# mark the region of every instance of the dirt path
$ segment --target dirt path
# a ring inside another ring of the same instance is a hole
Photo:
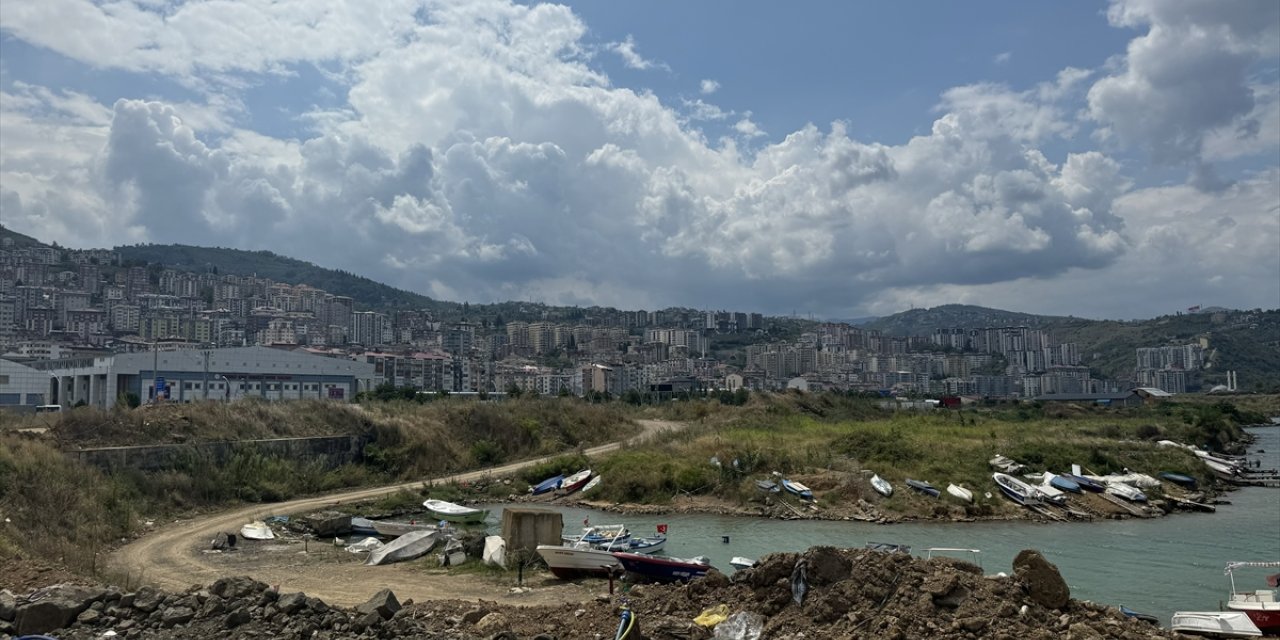
[[[395,485],[349,491],[317,497],[243,507],[167,526],[128,544],[112,554],[110,565],[147,583],[176,591],[195,584],[207,584],[221,577],[246,574],[272,585],[279,585],[282,591],[302,591],[336,605],[358,605],[382,587],[392,587],[401,600],[463,599],[474,600],[481,598],[528,605],[578,601],[595,595],[586,588],[575,584],[548,581],[532,584],[533,591],[508,596],[509,585],[481,575],[435,575],[400,565],[369,567],[351,562],[314,562],[297,548],[261,556],[261,563],[250,566],[228,560],[233,554],[203,554],[216,532],[237,530],[246,522],[272,514],[298,513],[321,510],[337,504],[374,499],[403,489],[416,490],[427,478]],[[681,428],[679,423],[642,419],[642,433],[630,439],[589,448],[583,452],[589,456],[600,456],[646,439],[659,432]],[[430,479],[435,482],[474,481],[490,475],[501,476],[550,460],[550,456],[476,471]],[[324,546],[318,540],[308,546]]]

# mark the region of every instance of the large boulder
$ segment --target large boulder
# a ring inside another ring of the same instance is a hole
[[[0,621],[13,622],[16,617],[17,603],[15,595],[7,590],[0,590]]]
[[[42,600],[16,606],[14,614],[18,635],[41,634],[68,626],[75,621],[78,615],[88,609],[95,602],[102,599],[105,590],[65,585],[51,588]]]
[[[290,616],[307,605],[307,596],[302,593],[296,592],[281,595],[275,605],[278,610]]]
[[[259,594],[269,588],[266,584],[245,576],[236,576],[227,578],[220,578],[209,587],[209,592],[220,597],[231,599],[248,597]]]
[[[1047,608],[1059,609],[1065,606],[1070,598],[1070,590],[1057,567],[1042,556],[1037,550],[1023,550],[1013,560],[1014,577],[1022,584],[1033,601]]]
[[[164,627],[171,627],[189,622],[195,617],[195,611],[189,607],[181,606],[173,606],[165,609],[161,615],[161,622]]]
[[[356,608],[357,612],[367,615],[372,612],[377,612],[382,619],[390,619],[401,607],[400,603],[390,589],[382,589],[367,601]]]

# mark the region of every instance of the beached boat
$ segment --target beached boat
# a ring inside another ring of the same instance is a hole
[[[581,494],[585,494],[596,488],[601,482],[601,475],[595,475],[585,484],[581,490]]]
[[[1182,487],[1189,489],[1195,489],[1198,484],[1197,480],[1193,477],[1183,474],[1171,472],[1162,472],[1157,475],[1162,479]]]
[[[1229,599],[1226,604],[1228,610],[1245,613],[1256,627],[1265,635],[1280,636],[1280,604],[1277,600],[1277,591],[1275,587],[1280,586],[1280,572],[1267,577],[1267,584],[1274,588],[1249,591],[1237,591],[1234,577],[1237,570],[1243,568],[1257,568],[1280,569],[1280,562],[1272,562],[1233,562],[1226,565],[1225,573],[1229,576],[1231,588]]]
[[[665,533],[650,537],[633,537],[626,541],[626,545],[625,550],[636,553],[656,553],[664,549],[667,539]]]
[[[1082,475],[1075,473],[1063,473],[1058,476],[1076,483],[1082,490],[1092,492],[1099,493],[1105,490],[1105,485]]]
[[[811,490],[805,485],[793,480],[783,479],[781,483],[783,488],[788,492],[793,494],[799,497],[803,500],[813,500],[813,495]]]
[[[653,556],[628,552],[614,552],[613,556],[619,560],[626,571],[639,577],[661,582],[686,582],[694,578],[705,576],[711,567],[709,558],[701,557],[687,559]]]
[[[1143,621],[1155,625],[1159,626],[1159,619],[1155,616],[1138,612],[1121,605],[1119,608],[1121,614],[1127,617]]]
[[[374,536],[379,535],[373,525],[373,521],[362,517],[353,517],[351,520],[351,530],[352,534],[360,536]]]
[[[370,565],[381,565],[410,560],[420,557],[428,553],[441,537],[440,531],[414,531],[401,536],[371,552],[365,564]]]
[[[1007,457],[998,454],[989,460],[989,465],[998,471],[1008,474],[1015,474],[1024,472],[1027,467]]]
[[[1064,491],[1054,486],[1049,479],[1053,475],[1047,473],[1040,476],[1041,482],[1037,485],[1033,485],[1039,493],[1041,498],[1044,500],[1060,504],[1064,502],[1066,497]]]
[[[562,493],[567,494],[572,493],[582,488],[590,481],[592,474],[591,470],[586,469],[565,478],[561,483],[559,489]]]
[[[1174,612],[1169,629],[1176,632],[1218,638],[1246,638],[1262,636],[1262,632],[1250,619],[1246,614],[1237,612],[1225,612],[1208,611],[1204,612]]]
[[[557,475],[547,479],[530,488],[529,492],[534,495],[538,495],[550,492],[559,488],[560,484],[564,479],[564,475]]]
[[[994,473],[992,477],[1002,493],[1015,502],[1021,505],[1030,505],[1042,503],[1041,495],[1038,489],[1016,478],[1004,473]]]
[[[462,523],[479,523],[484,521],[488,514],[487,510],[476,509],[440,500],[428,499],[422,504],[434,518],[451,522]]]
[[[757,487],[760,491],[771,493],[779,493],[781,490],[777,483],[771,480],[757,480],[755,483]]]
[[[961,486],[954,484],[949,484],[947,488],[947,493],[952,496],[964,502],[973,502],[973,495],[971,491]]]
[[[906,482],[907,486],[918,492],[937,499],[940,495],[940,491],[929,483],[925,481],[911,479],[907,479]]]
[[[567,580],[587,576],[606,576],[612,573],[620,575],[623,571],[622,563],[609,551],[598,550],[585,543],[563,545],[538,545],[535,550],[543,559],[552,573],[558,578]]]
[[[1124,483],[1116,483],[1108,484],[1106,488],[1106,493],[1134,502],[1145,502],[1146,498],[1145,494],[1137,488]]]
[[[1046,471],[1040,475],[1039,480],[1042,485],[1047,485],[1061,492],[1078,493],[1082,493],[1082,488],[1079,483],[1072,479],[1061,475]]]
[[[242,526],[240,530],[240,536],[245,539],[252,540],[270,540],[275,538],[273,531],[262,521],[254,521]]]
[[[737,570],[742,570],[754,567],[756,563],[755,561],[745,557],[740,556],[736,556],[730,559],[730,565]]]
[[[891,553],[911,554],[911,546],[894,543],[872,542],[868,542],[864,545],[864,549],[886,553]]]
[[[603,547],[614,546],[621,550],[631,537],[631,532],[623,525],[617,525],[606,525],[586,526],[578,536],[562,536],[562,541],[566,543],[576,543],[581,542],[597,547]]]
[[[893,492],[892,486],[886,481],[878,475],[873,475],[870,480],[871,485],[875,491],[886,497],[892,496]]]
[[[378,535],[386,537],[395,537],[403,535],[413,531],[435,530],[438,528],[434,523],[385,521],[371,520],[370,523],[372,527]]]

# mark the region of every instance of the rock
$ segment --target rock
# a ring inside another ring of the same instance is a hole
[[[80,613],[88,609],[90,603],[63,597],[55,596],[36,602],[18,606],[16,610],[16,626],[19,635],[33,635],[44,634],[70,625]]]
[[[0,621],[11,622],[15,620],[17,603],[14,594],[7,590],[2,590],[0,593]]]
[[[381,623],[383,619],[377,610],[372,610],[356,618],[351,625],[351,629],[358,634]]]
[[[510,631],[502,631],[497,633],[496,633],[489,637],[488,640],[518,640],[516,634]]]
[[[161,616],[161,622],[164,627],[171,627],[189,622],[195,617],[195,611],[189,607],[181,606],[173,606],[165,609]]]
[[[493,631],[500,630],[504,627],[508,626],[508,621],[502,613],[494,612],[486,615],[474,625],[478,631]]]
[[[971,617],[960,620],[960,627],[971,633],[977,633],[985,629],[989,623],[986,619],[978,617]]]
[[[330,607],[321,599],[313,597],[306,597],[306,606],[313,611],[323,614],[329,611]],[[406,607],[408,602],[412,601],[406,601]]]
[[[211,617],[219,615],[225,611],[225,602],[221,597],[210,595],[205,601],[199,613],[199,617]]]
[[[136,593],[125,593],[119,599],[118,606],[122,608],[130,608],[134,606],[136,595]]]
[[[559,640],[557,636],[551,634],[547,634],[539,634],[534,636],[533,640]]]
[[[277,609],[289,615],[293,614],[307,605],[307,597],[302,593],[295,592],[281,595],[276,604]]]
[[[478,622],[489,613],[486,609],[480,608],[473,608],[462,615],[461,622],[468,624],[474,624]]]
[[[241,607],[234,610],[225,617],[223,623],[223,627],[227,629],[232,629],[247,623],[252,619],[249,610],[245,607]]]
[[[1032,600],[1046,608],[1059,609],[1066,605],[1070,598],[1070,591],[1068,586],[1055,565],[1046,560],[1038,551],[1024,550],[1015,557],[1013,563],[1014,575],[1025,587]]]
[[[266,584],[245,576],[236,576],[228,578],[222,578],[214,582],[209,588],[209,592],[220,597],[234,599],[256,595],[268,589]]]
[[[362,614],[367,614],[371,612],[377,612],[382,619],[389,619],[402,607],[393,592],[389,589],[382,589],[364,603],[356,607],[356,611]]]
[[[148,586],[144,586],[135,593],[132,604],[133,608],[143,612],[149,613],[155,611],[160,605],[163,599],[163,594]]]
[[[772,586],[780,579],[788,579],[799,557],[797,553],[772,553],[760,559],[755,567],[736,573],[735,577],[740,574],[743,576],[742,580],[747,582],[752,587],[758,589]]]
[[[90,608],[80,613],[76,618],[77,622],[84,625],[91,626],[99,622],[103,615],[97,610]]]
[[[1066,636],[1067,640],[1100,640],[1105,637],[1094,629],[1083,623],[1075,623],[1070,626]]]
[[[818,546],[811,548],[803,554],[802,558],[807,561],[807,578],[810,585],[815,586],[821,586],[833,584],[848,579],[852,570],[852,561],[846,557],[836,548],[828,546]]]

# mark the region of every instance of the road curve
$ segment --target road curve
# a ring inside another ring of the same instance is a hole
[[[370,500],[404,489],[415,490],[425,482],[475,481],[491,475],[503,476],[557,457],[548,456],[475,471],[378,487],[354,490],[275,503],[249,505],[165,526],[122,547],[112,554],[109,563],[112,567],[146,583],[170,590],[182,590],[194,584],[207,584],[221,577],[247,574],[288,591],[302,591],[331,603],[341,605],[356,605],[382,586],[394,585],[398,597],[419,600],[446,598],[471,599],[495,597],[493,584],[480,580],[449,576],[445,585],[440,576],[405,570],[402,565],[380,567],[346,564],[316,564],[294,563],[283,566],[229,567],[221,556],[202,553],[208,543],[219,531],[237,531],[242,524],[269,514],[286,514],[322,510],[337,504]],[[599,456],[646,439],[658,432],[681,428],[681,423],[642,419],[643,432],[632,438],[585,449],[587,456]],[[564,594],[557,594],[552,600],[565,600]]]

